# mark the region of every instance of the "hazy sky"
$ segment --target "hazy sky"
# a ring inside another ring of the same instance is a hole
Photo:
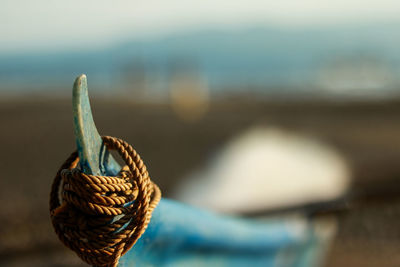
[[[381,0],[377,1],[357,0],[277,0],[273,1],[265,0],[203,0],[199,1],[181,0],[148,0],[144,1],[128,0],[124,1],[98,0],[83,1],[73,0],[64,1],[58,0],[0,0],[1,5],[0,12],[0,52],[16,52],[26,50],[41,50],[86,49],[90,47],[101,47],[127,38],[131,39],[147,35],[156,35],[178,30],[204,27],[233,28],[256,24],[274,25],[289,27],[305,27],[326,24],[380,23],[397,21],[400,13],[400,0]]]

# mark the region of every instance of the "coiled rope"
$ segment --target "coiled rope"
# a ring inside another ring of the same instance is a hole
[[[151,181],[146,167],[139,155],[127,142],[117,138],[105,136],[103,142],[109,150],[116,150],[122,158],[126,164],[117,177],[98,176],[85,174],[76,168],[79,161],[77,152],[72,153],[60,168],[57,173],[51,189],[50,200],[50,213],[53,226],[60,240],[68,247],[77,253],[82,260],[94,266],[117,266],[120,257],[132,247],[144,232],[151,218],[152,212],[161,198],[161,192],[157,185]]]

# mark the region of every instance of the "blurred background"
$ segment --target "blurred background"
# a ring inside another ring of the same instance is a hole
[[[62,246],[51,228],[48,207],[50,185],[59,166],[75,148],[73,132],[71,96],[73,80],[81,73],[86,73],[95,121],[101,134],[120,137],[132,144],[145,160],[152,178],[161,188],[165,196],[220,212],[250,216],[296,211],[336,217],[336,234],[327,253],[324,266],[400,266],[400,164],[400,18],[400,2],[393,0],[370,1],[348,0],[327,1],[307,0],[296,1],[228,0],[200,1],[54,1],[0,0],[0,143],[3,153],[0,157],[0,266],[85,266],[74,254]],[[238,206],[231,192],[243,192],[247,205]],[[241,187],[244,180],[256,187],[246,191]],[[222,199],[211,188],[219,188]]]

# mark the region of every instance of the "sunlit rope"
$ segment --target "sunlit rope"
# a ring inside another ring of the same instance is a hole
[[[77,152],[72,153],[60,168],[55,178],[51,189],[50,200],[50,211],[52,223],[56,233],[61,241],[68,247],[77,253],[81,259],[94,266],[117,266],[120,257],[132,247],[144,232],[151,218],[152,212],[161,198],[161,192],[157,185],[151,181],[146,167],[139,155],[127,142],[117,138],[106,136],[102,140],[109,150],[116,150],[126,163],[117,177],[98,176],[85,174],[76,168],[79,161]]]

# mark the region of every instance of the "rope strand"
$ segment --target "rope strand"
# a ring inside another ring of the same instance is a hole
[[[76,168],[79,161],[78,152],[72,153],[59,169],[53,182],[50,195],[50,213],[53,226],[60,240],[68,247],[77,253],[80,258],[91,265],[105,267],[117,266],[120,257],[128,251],[137,241],[144,232],[151,218],[152,213],[161,198],[161,192],[157,185],[151,181],[146,167],[138,153],[126,142],[115,137],[103,136],[103,141],[108,149],[117,151],[126,164],[122,169],[117,177],[100,176],[84,174]],[[122,217],[113,221],[118,214]]]

